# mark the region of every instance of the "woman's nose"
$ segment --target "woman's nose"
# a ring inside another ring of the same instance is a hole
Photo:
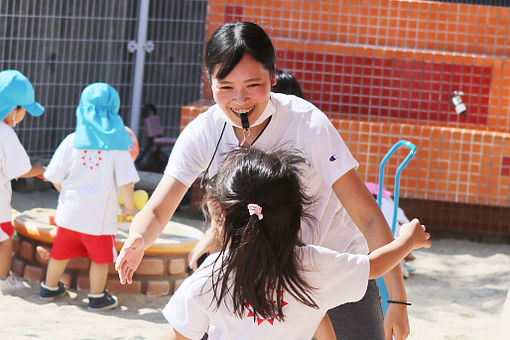
[[[241,104],[245,102],[247,97],[246,89],[242,88],[241,89],[237,89],[234,94],[234,98],[233,99],[236,103]]]

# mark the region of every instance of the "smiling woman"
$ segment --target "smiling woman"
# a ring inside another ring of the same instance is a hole
[[[274,49],[270,40],[262,29],[253,23],[244,23],[244,27],[238,26],[234,31],[230,25],[221,26],[213,35],[206,46],[205,56],[205,67],[211,83],[211,88],[214,99],[221,109],[220,113],[224,115],[225,120],[233,126],[235,135],[242,141],[240,145],[246,144],[251,145],[268,123],[268,118],[272,115],[271,111],[267,110],[271,87],[276,84],[275,75],[275,65],[276,61]],[[242,114],[246,114],[250,129],[249,137],[242,133]]]
[[[310,212],[318,223],[302,220],[300,234],[303,243],[322,246],[343,253],[365,254],[390,242],[393,236],[379,208],[356,171],[358,165],[339,134],[324,113],[304,99],[270,91],[275,82],[276,56],[270,39],[260,26],[249,22],[237,22],[222,25],[212,35],[206,46],[204,63],[216,104],[193,120],[182,132],[177,140],[162,179],[146,206],[133,220],[129,236],[120,253],[116,265],[122,283],[129,283],[143,256],[143,249],[149,247],[157,238],[166,223],[171,217],[188,188],[204,170],[209,179],[214,176],[228,153],[240,147],[251,147],[269,152],[290,145],[302,152],[307,162],[301,174],[308,195],[316,200]],[[384,339],[383,319],[376,283],[371,279],[361,301],[336,307],[328,312],[332,318],[337,337],[344,339]],[[406,305],[392,304],[386,314],[385,326],[388,336],[400,340],[407,337],[409,330]],[[196,269],[196,261],[204,254],[219,251],[219,244],[210,228],[189,256],[190,268]],[[391,300],[407,301],[401,273],[398,267],[384,275]],[[244,128],[242,116],[247,116],[249,127]]]

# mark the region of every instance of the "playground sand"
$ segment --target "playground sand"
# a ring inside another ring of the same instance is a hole
[[[413,303],[408,309],[411,328],[410,339],[432,340],[437,339],[461,340],[468,339],[496,339],[500,325],[500,317],[510,282],[510,244],[490,244],[450,239],[435,239],[432,234],[432,248],[413,252],[417,259],[410,264],[417,270],[405,281],[409,300]],[[160,312],[170,297],[148,297],[144,295],[119,295],[120,307],[112,311],[90,312],[86,309],[86,292],[72,290],[69,295],[50,303],[43,302],[38,296],[38,283],[25,281],[25,288],[11,295],[0,295],[0,339],[159,339],[165,331],[166,323]],[[49,190],[27,194],[13,193],[13,208],[22,211],[36,207],[56,207],[56,192]],[[183,223],[199,226],[201,222],[195,217],[181,212],[176,220]]]

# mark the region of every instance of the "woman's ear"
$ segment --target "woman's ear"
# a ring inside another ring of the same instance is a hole
[[[271,75],[271,87],[274,87],[276,84],[276,65],[274,65],[274,67],[273,71]]]

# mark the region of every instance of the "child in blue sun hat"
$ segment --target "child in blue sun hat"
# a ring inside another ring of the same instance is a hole
[[[5,70],[0,72],[0,291],[4,292],[22,288],[22,283],[14,277],[10,271],[12,252],[12,242],[11,237],[14,232],[10,205],[12,193],[11,180],[15,178],[38,176],[44,172],[44,166],[32,166],[28,154],[20,142],[13,128],[24,119],[26,112],[34,116],[40,116],[45,109],[35,101],[34,89],[28,78],[17,70]]]
[[[60,192],[55,219],[57,230],[51,251],[45,281],[41,283],[40,298],[47,300],[52,300],[66,293],[66,287],[59,280],[71,258],[85,256],[91,259],[89,274],[90,288],[88,308],[98,310],[114,308],[118,305],[117,298],[105,290],[108,273],[108,264],[116,261],[115,236],[119,214],[118,192],[124,201],[123,219],[134,213],[133,185],[139,178],[129,151],[132,147],[133,143],[118,112],[120,104],[119,95],[115,89],[106,83],[93,83],[84,89],[76,111],[77,119],[76,130],[65,138],[57,148],[44,174],[45,178],[53,183]]]

